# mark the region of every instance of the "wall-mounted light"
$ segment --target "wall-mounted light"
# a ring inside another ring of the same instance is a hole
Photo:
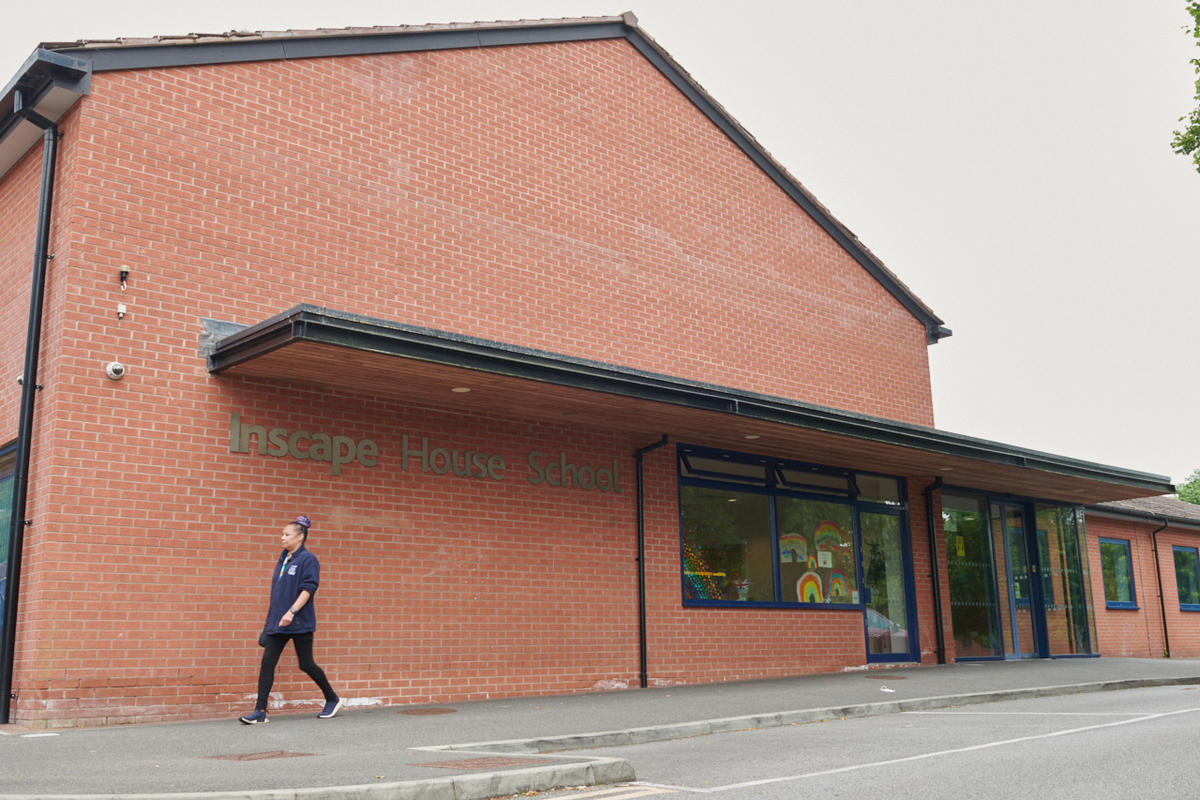
[[[469,393],[473,390],[468,387],[455,387],[450,390],[453,393],[457,393],[462,394]]]

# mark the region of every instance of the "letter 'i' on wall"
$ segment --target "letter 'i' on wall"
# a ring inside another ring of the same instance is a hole
[[[345,435],[306,431],[301,429],[291,432],[281,427],[266,428],[260,425],[243,424],[240,414],[232,413],[230,419],[230,451],[236,453],[250,453],[253,438],[255,451],[260,455],[279,457],[288,456],[295,459],[329,462],[331,475],[339,476],[343,465],[357,463],[368,468],[376,466],[379,453],[377,444],[368,437],[357,441]]]

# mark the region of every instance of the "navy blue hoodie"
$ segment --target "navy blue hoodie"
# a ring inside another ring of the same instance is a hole
[[[271,597],[264,630],[265,634],[297,634],[314,632],[316,627],[315,606],[315,596],[319,583],[319,560],[302,544],[289,559],[287,550],[283,550],[272,572]],[[287,627],[279,627],[280,618],[293,606],[302,590],[308,590],[312,596]]]

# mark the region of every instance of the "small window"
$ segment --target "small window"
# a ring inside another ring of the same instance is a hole
[[[849,496],[855,491],[849,473],[837,473],[817,467],[794,466],[781,464],[776,466],[780,486],[801,491],[835,494]]]
[[[863,501],[874,502],[890,505],[901,505],[900,483],[897,479],[883,476],[858,473],[855,479],[859,492],[859,499]]]
[[[1133,577],[1129,542],[1125,540],[1100,538],[1099,542],[1105,599],[1107,608],[1118,608],[1133,609],[1137,608]]]
[[[768,468],[765,459],[736,459],[726,456],[725,458],[702,455],[686,451],[680,451],[681,476],[689,478],[703,478],[726,482],[751,484],[763,486],[767,484]]]
[[[1197,548],[1178,546],[1173,546],[1173,552],[1179,601],[1181,610],[1194,611],[1200,611],[1200,558],[1198,558]]]

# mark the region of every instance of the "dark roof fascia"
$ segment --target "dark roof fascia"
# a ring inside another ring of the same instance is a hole
[[[52,122],[57,122],[76,101],[90,90],[91,69],[87,59],[39,48],[30,55],[15,75],[0,92],[0,178],[41,136],[41,129],[17,112],[17,99],[19,94],[23,107]]]
[[[90,59],[95,72],[247,62],[397,53],[620,38],[625,35],[625,24],[617,21],[491,28],[423,30],[403,32],[285,37],[173,44],[117,45],[110,47],[66,47],[59,50]]]
[[[210,64],[408,52],[624,38],[686,97],[915,318],[924,326],[929,345],[953,334],[935,314],[840,223],[751,136],[658,44],[640,29],[631,14],[619,19],[583,20],[490,27],[459,28],[339,35],[292,36],[262,39],[208,41],[180,44],[113,45],[109,47],[59,47],[57,51],[87,59],[95,72]]]
[[[1200,530],[1200,520],[1155,512],[1124,508],[1117,509],[1101,504],[1085,506],[1085,513],[1090,516],[1118,519],[1122,519],[1157,525],[1166,523],[1172,528],[1183,527]]]
[[[1135,487],[1162,494],[1174,492],[1169,478],[1045,453],[944,431],[614,365],[302,304],[274,317],[221,339],[208,357],[208,371],[216,374],[292,343],[307,342],[331,345],[633,398],[722,413],[968,459]]]

